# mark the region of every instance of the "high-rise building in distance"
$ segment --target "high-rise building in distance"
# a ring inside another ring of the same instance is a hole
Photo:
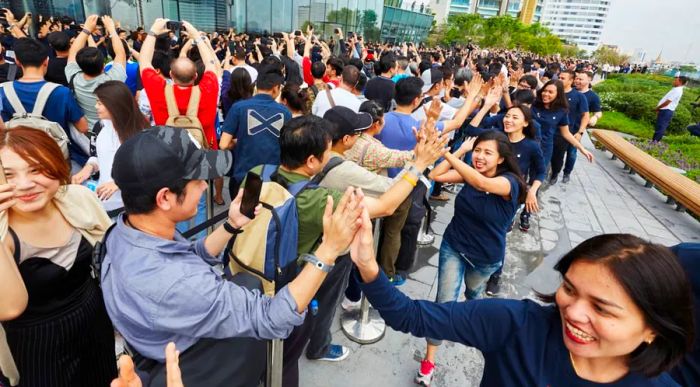
[[[592,51],[598,48],[612,0],[547,0],[543,9],[541,22],[549,28],[555,34],[570,43],[576,44],[580,48],[588,51]]]
[[[507,15],[518,18],[528,24],[539,21],[544,0],[430,0],[430,9],[436,13],[436,20],[440,23],[444,23],[450,15],[463,14],[477,14],[487,18],[490,17]],[[520,17],[526,8],[531,12],[527,22]]]

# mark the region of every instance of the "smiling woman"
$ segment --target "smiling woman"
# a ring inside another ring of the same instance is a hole
[[[365,283],[361,288],[391,328],[417,336],[455,341],[478,349],[483,353],[485,364],[481,386],[677,386],[666,372],[678,362],[690,348],[693,338],[693,322],[690,289],[685,273],[671,251],[666,247],[650,243],[628,234],[609,234],[594,237],[582,243],[563,257],[554,268],[562,274],[562,284],[554,295],[540,296],[548,305],[542,305],[529,300],[491,299],[444,303],[411,300],[391,286],[379,270],[371,252],[353,258]]]
[[[101,292],[91,274],[91,260],[94,243],[101,238],[110,222],[94,194],[85,187],[67,184],[69,180],[69,167],[57,143],[43,131],[31,128],[19,127],[11,130],[0,131],[0,158],[7,182],[0,185],[0,239],[12,258],[24,284],[16,284],[19,291],[26,287],[28,302],[23,312],[3,324],[8,342],[0,341],[0,357],[7,358],[8,349],[16,364],[23,386],[74,386],[78,385],[107,386],[116,373],[113,330],[102,299]],[[4,368],[1,373],[17,378]]]

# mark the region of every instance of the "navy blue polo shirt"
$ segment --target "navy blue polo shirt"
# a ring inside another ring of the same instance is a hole
[[[543,153],[538,142],[529,138],[525,138],[522,140],[516,143],[511,142],[511,147],[516,157],[523,176],[526,180],[531,182],[535,180],[544,181],[545,175],[545,169]]]
[[[505,112],[491,116],[488,116],[483,119],[480,125],[480,127],[488,129],[497,129],[504,132],[504,127],[503,120],[505,116]],[[541,125],[537,120],[533,120],[533,125],[535,129],[535,138],[538,142],[541,138]]]
[[[573,134],[577,133],[580,127],[582,114],[590,112],[587,100],[584,94],[581,93],[575,89],[573,89],[566,94],[569,106],[568,116],[569,122],[569,131]],[[561,136],[560,131],[555,131],[555,136]]]
[[[291,113],[285,106],[276,102],[270,95],[260,93],[248,99],[239,101],[231,106],[224,122],[222,132],[230,134],[239,141],[234,148],[234,154],[235,162],[233,168],[233,176],[238,182],[242,181],[248,171],[258,165],[265,164],[280,165],[280,151],[279,140],[280,132],[285,122],[291,119]]]
[[[589,112],[593,113],[602,112],[602,107],[600,99],[598,95],[592,90],[590,90],[585,93],[582,94],[586,97],[587,103],[588,101]]]
[[[547,387],[647,387],[678,386],[666,372],[655,378],[648,378],[638,373],[629,373],[617,381],[609,383],[598,383],[579,378],[571,363],[569,353],[563,341],[562,321],[558,310],[552,305],[541,305],[531,300],[485,299],[456,302],[437,303],[423,300],[412,300],[390,283],[384,273],[380,271],[378,278],[370,283],[360,283],[363,292],[388,325],[394,329],[418,337],[428,337],[460,343],[478,349],[484,357],[484,369],[480,386],[516,387],[526,386]]]
[[[696,315],[695,322],[695,339],[692,349],[676,367],[670,371],[671,376],[679,383],[684,386],[700,386],[700,318],[697,317],[700,312],[700,243],[682,243],[670,248],[677,256],[681,265],[688,276],[690,282],[693,300],[693,307]]]
[[[478,190],[465,182],[455,201],[455,208],[453,217],[446,229],[443,237],[450,245],[454,249],[462,254],[473,264],[490,265],[502,261],[505,254],[506,232],[518,208],[518,197],[520,189],[515,175],[508,173],[501,175],[510,181],[511,188],[509,201],[497,195]]]
[[[553,144],[555,133],[558,132],[560,127],[569,125],[569,121],[567,113],[564,109],[552,110],[538,107],[533,105],[532,108],[533,119],[537,121],[541,126],[541,144],[545,145],[549,145]]]

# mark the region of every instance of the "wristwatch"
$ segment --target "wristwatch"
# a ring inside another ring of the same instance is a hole
[[[302,253],[301,258],[303,261],[313,265],[313,266],[326,273],[331,273],[329,272],[333,269],[334,265],[330,265],[326,264],[320,260],[315,256],[310,254],[303,254]]]
[[[241,229],[238,229],[236,228],[227,221],[223,223],[224,230],[233,235],[239,234],[243,232]]]

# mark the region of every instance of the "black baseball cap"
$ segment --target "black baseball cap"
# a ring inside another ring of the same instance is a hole
[[[112,177],[115,183],[124,193],[150,191],[173,185],[181,180],[207,180],[222,177],[228,172],[232,165],[232,157],[229,151],[207,150],[203,149],[185,129],[162,126],[157,126],[145,130],[128,139],[118,149],[113,160]]]
[[[369,113],[357,113],[347,107],[341,106],[336,106],[326,111],[323,118],[331,122],[336,125],[342,135],[351,135],[356,134],[371,127],[374,121]]]

